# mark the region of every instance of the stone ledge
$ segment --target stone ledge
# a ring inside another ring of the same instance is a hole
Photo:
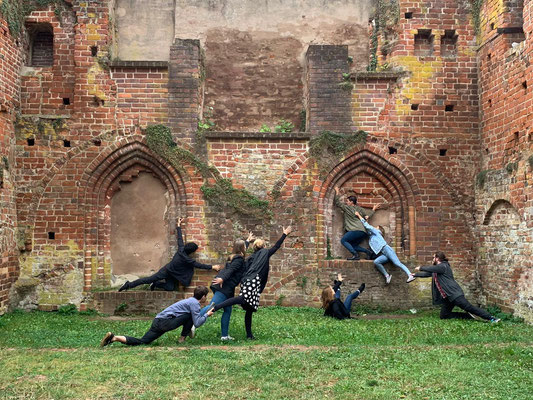
[[[394,71],[366,71],[364,72],[358,72],[350,74],[350,79],[356,81],[360,79],[364,79],[391,80],[396,80],[408,74],[404,71],[392,72]]]
[[[168,61],[130,61],[116,60],[112,60],[109,64],[110,67],[115,68],[168,68]]]
[[[276,133],[278,132],[244,132],[222,131],[209,131],[204,133],[204,136],[208,139],[275,139],[298,140],[309,140],[311,137],[310,133],[306,132]]]

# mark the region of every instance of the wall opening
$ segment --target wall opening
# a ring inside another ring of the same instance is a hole
[[[434,35],[432,35],[432,30],[428,29],[419,29],[417,34],[415,34],[414,39],[414,52],[415,56],[421,57],[428,56],[433,56],[433,49]]]
[[[111,243],[112,275],[127,275],[146,276],[155,272],[169,261],[169,249],[168,222],[166,216],[169,201],[167,191],[163,184],[150,173],[140,172],[138,176],[131,176],[131,182],[120,181],[120,190],[116,191],[111,200]]]
[[[28,65],[34,67],[49,67],[53,66],[54,56],[54,40],[53,29],[50,24],[44,23],[46,24],[32,24],[27,27],[30,40],[30,48],[28,58]]]

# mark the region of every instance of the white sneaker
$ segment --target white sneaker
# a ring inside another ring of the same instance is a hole
[[[228,335],[229,336],[223,336],[221,337],[221,341],[230,341],[234,340],[234,338]]]
[[[389,274],[386,278],[386,284],[388,285],[390,282],[392,278],[392,275]]]
[[[412,274],[410,274],[406,282],[409,283],[415,280],[417,278]]]
[[[195,335],[196,328],[193,324],[193,327],[192,327],[190,332],[188,336],[192,339],[193,337],[194,339]]]

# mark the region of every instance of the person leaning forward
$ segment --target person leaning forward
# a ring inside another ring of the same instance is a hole
[[[347,259],[350,260],[360,260],[359,252],[363,252],[367,255],[367,259],[373,259],[375,256],[371,250],[358,246],[363,240],[368,238],[368,234],[360,219],[355,215],[356,211],[364,217],[371,217],[379,206],[379,204],[374,206],[372,210],[361,207],[357,205],[357,200],[356,196],[350,196],[342,203],[339,193],[339,189],[335,186],[335,196],[334,201],[336,206],[342,210],[344,215],[344,228],[346,232],[341,239],[341,244],[353,255]]]
[[[177,231],[178,249],[171,261],[154,274],[148,277],[138,279],[132,282],[127,281],[119,290],[119,292],[133,288],[142,284],[151,284],[150,289],[154,290],[157,286],[167,291],[174,290],[177,282],[181,283],[185,288],[190,285],[195,268],[219,271],[223,267],[220,265],[214,265],[204,264],[197,261],[189,256],[198,250],[198,246],[195,242],[184,243],[182,235],[181,224],[184,218],[178,218],[177,227]]]

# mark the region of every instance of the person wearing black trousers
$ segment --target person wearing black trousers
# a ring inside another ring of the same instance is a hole
[[[264,289],[268,280],[269,268],[270,270],[269,261],[270,257],[279,249],[286,237],[290,234],[292,230],[291,225],[283,229],[283,234],[273,247],[269,249],[264,249],[264,241],[261,239],[256,239],[253,244],[254,253],[248,259],[247,264],[247,269],[242,278],[240,284],[240,292],[238,296],[226,300],[214,306],[214,312],[225,307],[232,306],[236,304],[240,304],[246,312],[245,315],[245,327],[248,340],[254,340],[255,338],[252,332],[252,321],[253,313],[257,311],[259,306],[260,295]]]
[[[178,342],[183,343],[187,336],[195,336],[191,328],[201,326],[212,313],[212,311],[205,313],[205,315],[200,315],[200,305],[206,301],[208,290],[205,286],[197,286],[194,291],[193,297],[188,298],[175,303],[163,310],[155,317],[149,330],[144,334],[142,338],[137,338],[129,336],[121,336],[115,335],[111,332],[107,332],[101,341],[100,346],[104,347],[114,342],[119,342],[131,346],[135,346],[145,344],[149,344],[164,334],[177,328],[182,326],[182,332]]]
[[[334,287],[329,286],[323,289],[321,299],[322,297],[322,307],[325,309],[324,316],[333,317],[340,320],[352,318],[350,314],[352,303],[365,289],[365,283],[362,283],[358,289],[347,296],[343,303],[340,299],[341,292],[340,290],[343,280],[342,276],[339,272],[337,279],[334,282]]]
[[[433,261],[433,265],[416,267],[414,276],[422,278],[425,277],[432,277],[432,299],[434,305],[441,304],[440,319],[447,319],[456,318],[461,319],[473,319],[478,316],[493,323],[497,323],[501,320],[491,315],[486,311],[474,306],[466,300],[464,293],[459,284],[455,281],[451,267],[444,253],[439,251],[434,254]],[[451,312],[456,305],[467,313],[455,312]]]
[[[185,287],[189,286],[194,272],[194,268],[210,270],[220,271],[221,265],[213,265],[203,264],[190,257],[198,248],[197,243],[191,242],[184,244],[181,228],[182,218],[178,218],[177,229],[178,250],[175,254],[170,262],[163,267],[156,273],[148,277],[138,279],[132,282],[127,281],[120,287],[119,292],[133,288],[142,284],[151,284],[150,290],[154,290],[157,286],[167,291],[173,291],[179,282]]]

